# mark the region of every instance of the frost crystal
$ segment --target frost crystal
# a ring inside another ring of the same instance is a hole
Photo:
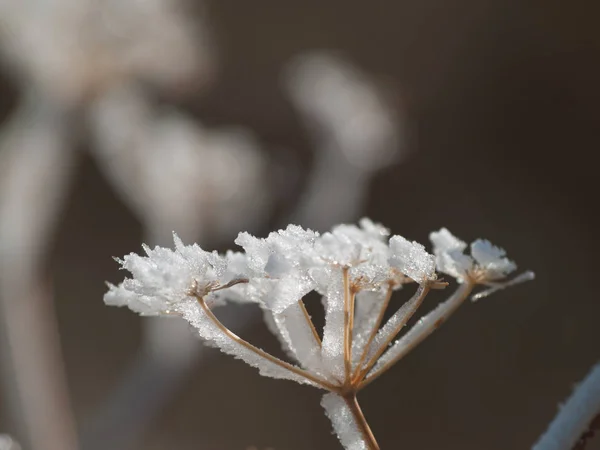
[[[435,257],[426,252],[424,246],[416,242],[411,242],[400,236],[395,236],[390,239],[391,256],[390,263],[403,273],[417,282],[422,284],[430,280],[435,280]]]
[[[454,236],[444,227],[437,232],[431,232],[430,237],[436,259],[437,269],[441,272],[445,273],[458,279],[463,279],[473,264],[472,258],[463,254],[463,252],[468,245]]]
[[[473,296],[474,301],[496,291],[534,278],[533,272],[526,272],[506,282],[505,277],[517,269],[516,264],[505,257],[505,251],[486,240],[478,239],[471,244],[471,257],[463,253],[468,245],[451,234],[445,227],[437,232],[432,232],[429,237],[433,244],[437,267],[439,271],[455,277],[460,282],[467,280],[490,287],[488,289]]]
[[[158,247],[152,249],[147,246],[142,246],[147,256],[142,256],[132,253],[117,261],[132,274],[133,278],[124,280],[119,286],[109,285],[109,290],[104,299],[108,305],[119,306],[127,306],[134,311],[144,315],[167,315],[172,313],[175,306],[182,301],[189,297],[190,289],[195,288],[207,294],[220,284],[226,268],[226,261],[216,253],[209,253],[203,250],[197,245],[185,246],[178,237],[174,234],[175,250]]]
[[[293,225],[262,238],[241,232],[235,241],[244,252],[228,252],[224,255],[208,252],[195,245],[184,245],[175,234],[175,249],[144,247],[146,256],[131,254],[117,261],[132,275],[117,286],[111,284],[103,299],[108,305],[126,306],[142,315],[175,315],[187,320],[206,343],[257,368],[262,375],[304,383],[327,391],[322,403],[344,447],[348,449],[379,449],[356,401],[356,394],[414,348],[444,322],[471,294],[476,285],[485,285],[488,289],[475,295],[476,299],[533,277],[531,271],[507,281],[505,276],[515,270],[516,265],[505,257],[505,252],[484,240],[477,240],[471,246],[471,256],[463,254],[468,246],[444,229],[431,234],[434,255],[429,254],[421,244],[396,236],[389,237],[388,230],[364,218],[358,225],[340,225],[322,234]],[[267,326],[277,336],[293,363],[283,361],[250,344],[224,326],[212,311],[213,307],[225,301],[254,302],[262,308]],[[430,289],[444,288],[447,284],[437,280],[436,265],[438,270],[456,278],[461,284],[453,294],[397,340],[404,327],[421,305]],[[304,305],[303,297],[313,291],[322,295],[325,312],[325,324],[321,338]],[[394,291],[413,281],[418,284],[416,291],[384,324],[383,319]]]
[[[504,257],[506,253],[503,249],[492,245],[488,240],[477,240],[471,244],[471,254],[481,269],[486,272],[487,279],[492,280],[503,278],[510,273],[516,270],[516,264]]]
[[[290,225],[286,230],[270,233],[266,239],[259,239],[247,233],[240,233],[235,243],[243,247],[247,255],[250,283],[256,291],[255,300],[263,301],[268,308],[279,314],[314,289],[315,284],[309,275],[309,271],[312,267],[311,260],[314,256],[313,247],[318,234],[310,230],[305,230],[298,226]]]
[[[344,285],[341,274],[342,270],[338,270],[333,273],[329,289],[324,297],[326,309],[325,312],[325,324],[323,334],[322,353],[323,359],[334,379],[341,380],[344,378],[344,316],[345,296]]]

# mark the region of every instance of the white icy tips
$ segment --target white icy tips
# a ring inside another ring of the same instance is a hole
[[[179,312],[183,303],[193,301],[189,294],[193,291],[202,292],[204,296],[223,284],[226,273],[226,259],[215,253],[210,253],[203,250],[196,244],[189,246],[185,246],[178,237],[174,234],[175,250],[158,247],[152,249],[146,245],[142,246],[147,256],[142,256],[132,253],[121,259],[115,259],[120,263],[122,268],[132,273],[132,278],[127,278],[117,286],[109,284],[109,291],[104,295],[104,300],[107,305],[118,306],[127,306],[132,310],[142,315],[170,315]]]
[[[469,281],[473,283],[488,286],[488,289],[474,295],[473,300],[487,296],[501,289],[526,281],[534,279],[535,275],[532,271],[527,271],[509,280],[505,278],[517,268],[516,264],[507,258],[504,250],[491,244],[488,240],[478,239],[471,243],[471,256],[463,254],[468,245],[450,233],[445,227],[429,235],[432,243],[438,270],[455,278],[460,282]]]
[[[201,339],[257,368],[262,375],[305,383],[328,391],[322,403],[343,445],[348,449],[379,449],[356,400],[356,394],[397,362],[449,318],[471,293],[474,285],[483,284],[490,288],[480,296],[531,277],[528,272],[507,282],[504,278],[517,267],[504,256],[504,251],[483,240],[475,241],[471,246],[471,257],[463,253],[467,246],[444,229],[431,234],[435,255],[429,254],[422,245],[399,236],[389,237],[388,229],[363,218],[358,225],[339,225],[322,234],[293,225],[262,238],[241,232],[235,241],[244,251],[220,254],[203,250],[197,244],[185,245],[175,236],[175,249],[144,247],[145,255],[131,254],[116,260],[132,275],[117,286],[111,285],[103,300],[109,305],[126,306],[142,315],[165,315],[181,317],[191,324]],[[277,336],[292,362],[283,361],[250,344],[223,325],[213,312],[214,307],[227,301],[255,302],[263,311],[267,326]],[[404,333],[403,329],[418,309],[431,289],[444,288],[447,284],[437,278],[436,265],[438,270],[456,278],[461,284],[451,296]],[[323,332],[317,330],[302,299],[311,292],[321,295],[325,316]],[[383,321],[394,291],[412,283],[417,285],[412,297],[403,304],[396,307],[387,321]]]

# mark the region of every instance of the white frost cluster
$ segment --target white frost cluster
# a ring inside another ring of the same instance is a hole
[[[342,397],[334,393],[330,393],[323,396],[321,404],[325,410],[326,414],[332,423],[334,429],[345,449],[350,450],[369,450],[359,430],[355,420],[349,407]]]
[[[109,290],[105,295],[104,300],[108,305],[121,306],[126,306],[142,315],[167,315],[177,312],[183,303],[192,301],[190,296],[192,289],[203,290],[208,294],[214,287],[218,286],[225,272],[224,260],[216,253],[210,253],[201,249],[197,244],[186,246],[175,236],[175,250],[158,247],[152,249],[147,246],[143,246],[147,256],[140,256],[133,253],[117,260],[123,268],[131,272],[133,278],[124,280],[119,286],[109,285]]]
[[[471,257],[463,253],[467,245],[444,229],[431,234],[435,254],[429,254],[422,245],[399,236],[389,237],[388,229],[363,218],[358,225],[340,225],[323,234],[293,225],[262,238],[241,232],[235,241],[244,251],[220,254],[203,250],[197,244],[185,245],[175,236],[175,249],[143,247],[147,255],[130,254],[117,261],[133,275],[117,286],[111,285],[104,299],[108,305],[125,306],[143,315],[179,315],[190,323],[207,343],[258,368],[263,375],[305,383],[330,391],[323,399],[323,404],[344,446],[349,449],[368,448],[356,423],[356,412],[349,408],[348,393],[356,393],[425,338],[467,298],[475,285],[482,284],[496,290],[522,280],[524,275],[507,282],[502,279],[517,267],[504,256],[504,251],[483,240],[477,240],[471,246]],[[266,323],[276,335],[296,365],[279,360],[238,337],[218,321],[211,308],[225,301],[244,301],[257,303],[264,310]],[[437,279],[436,269],[456,278],[462,284],[456,292],[393,344],[397,336],[421,304],[430,289],[446,286]],[[313,290],[322,295],[325,312],[325,325],[321,336],[315,328],[301,299]],[[383,316],[393,291],[412,281],[418,285],[417,292],[382,325]]]
[[[490,287],[490,289],[481,292],[473,297],[474,301],[506,287],[520,282],[530,280],[534,278],[533,272],[528,271],[507,282],[500,282],[518,268],[514,262],[505,257],[505,251],[491,244],[488,240],[478,239],[471,244],[471,256],[463,254],[468,245],[450,233],[445,227],[430,234],[438,270],[455,278],[460,282],[470,278],[476,282]]]

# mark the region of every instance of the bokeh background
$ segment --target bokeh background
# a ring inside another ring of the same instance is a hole
[[[327,210],[349,201],[345,222],[368,216],[404,236],[426,243],[429,232],[444,225],[467,241],[482,236],[505,248],[521,268],[535,270],[538,279],[462,308],[449,323],[363,393],[359,400],[383,449],[527,449],[535,442],[572,388],[600,358],[598,320],[600,309],[597,292],[598,218],[597,158],[600,85],[598,10],[593,4],[557,2],[475,0],[278,2],[273,0],[246,2],[223,0],[180,6],[197,33],[189,54],[199,56],[189,77],[170,74],[145,81],[146,65],[113,78],[135,80],[154,109],[174,111],[212,131],[240,127],[251,130],[262,172],[242,201],[245,213],[211,217],[216,205],[183,197],[193,237],[196,224],[202,247],[226,249],[239,231],[248,230],[261,235],[298,217],[323,231],[329,225]],[[66,193],[47,234],[35,279],[46,288],[42,316],[56,321],[71,409],[82,449],[211,450],[275,449],[280,450],[333,449],[340,447],[319,405],[320,392],[292,383],[261,378],[255,370],[212,349],[184,353],[184,375],[165,375],[161,380],[173,378],[156,413],[146,418],[157,381],[150,375],[135,384],[148,394],[133,399],[133,409],[143,420],[108,406],[144,347],[144,317],[103,305],[104,281],[118,282],[122,277],[111,257],[139,250],[141,241],[164,241],[162,230],[183,228],[182,222],[162,223],[152,231],[148,218],[135,209],[98,161],[89,125],[81,119],[113,81],[96,81],[72,95],[68,79],[53,92],[54,81],[37,85],[33,65],[6,51],[0,77],[0,123],[7,124],[32,91],[49,93],[51,104],[61,103],[65,130],[74,135]],[[327,149],[285,89],[285,75],[295,57],[320,50],[334,51],[376,85],[391,111],[399,140],[385,141],[398,153],[375,171],[350,173],[322,206],[324,212],[309,217],[298,212]],[[0,404],[0,428],[33,450],[62,449],[32,438],[11,381],[10,344],[4,324]],[[5,12],[14,6],[3,0],[4,18],[0,19],[2,46],[9,49],[29,20],[45,32],[42,40],[52,41],[62,30],[37,10],[36,2],[23,2],[18,22]],[[226,317],[250,341],[277,353],[277,345],[252,308],[243,307]],[[137,27],[156,36],[147,45],[161,47],[161,28],[143,15]],[[80,78],[95,77],[100,52],[90,50],[78,64],[88,64]],[[5,243],[0,249],[5,274],[20,248]],[[215,174],[245,172],[237,155]],[[6,313],[4,319],[31,337],[37,334]],[[159,188],[169,191],[182,180],[165,175]],[[124,168],[123,180],[133,178],[143,158]],[[6,180],[15,168],[3,159],[0,173]],[[1,208],[0,225],[11,223],[10,210]],[[428,310],[444,297],[431,295],[423,309]],[[206,177],[205,160],[198,158],[198,177]],[[186,53],[165,65],[188,64]],[[365,189],[362,196],[355,191],[353,173]],[[165,144],[167,160],[179,154]],[[90,14],[91,22],[104,20],[99,12]],[[75,51],[65,38],[64,54]],[[4,302],[28,302],[28,295]],[[600,450],[600,438],[587,447]],[[29,204],[16,202],[17,213]],[[50,408],[44,416],[62,415]],[[151,60],[167,55],[162,48]]]

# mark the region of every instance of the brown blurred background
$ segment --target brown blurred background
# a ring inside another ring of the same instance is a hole
[[[597,160],[600,83],[598,13],[596,4],[483,0],[429,1],[234,2],[208,1],[208,20],[214,32],[220,68],[211,86],[195,94],[158,99],[182,109],[210,125],[244,125],[257,133],[271,162],[269,186],[287,192],[270,210],[267,223],[276,226],[295,206],[315,156],[302,123],[281,90],[281,70],[287,60],[302,51],[321,48],[340,50],[361,68],[382,78],[389,88],[389,99],[406,115],[409,158],[380,172],[372,181],[364,214],[388,226],[393,232],[426,243],[429,232],[444,225],[467,241],[482,236],[505,248],[520,267],[535,270],[538,279],[461,309],[451,321],[360,396],[361,405],[383,449],[526,449],[534,443],[574,385],[600,357],[598,321],[600,311],[594,267],[600,248],[598,237]],[[143,238],[140,224],[117,197],[89,155],[82,150],[67,204],[54,237],[47,268],[53,279],[59,327],[72,403],[78,424],[83,427],[119,380],[137,350],[142,319],[127,311],[103,306],[104,280],[118,281],[122,276],[111,257],[137,251]],[[135,449],[243,450],[251,446],[281,450],[332,449],[340,447],[319,405],[320,392],[287,382],[261,378],[254,369],[210,349],[212,360],[187,376]],[[9,116],[20,96],[13,80],[5,75],[0,86],[0,118]],[[276,346],[263,324],[258,323],[243,335],[270,350]],[[14,433],[7,410],[0,415],[0,431]],[[300,176],[286,176],[286,164],[296,167]],[[204,248],[222,247],[222,243],[202,242]],[[263,225],[253,231],[263,235],[270,229]],[[440,296],[427,301],[425,309],[433,307]],[[600,450],[600,438],[587,447]]]

